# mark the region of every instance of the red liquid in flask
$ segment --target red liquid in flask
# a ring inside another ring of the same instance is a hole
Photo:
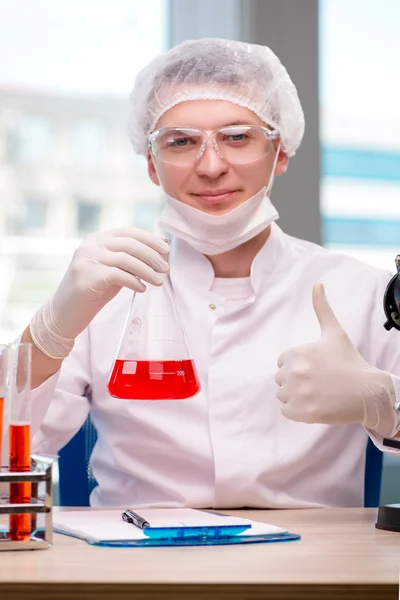
[[[4,398],[0,396],[0,467],[2,466],[1,461],[2,437],[3,429],[3,422],[4,402]]]
[[[10,438],[10,471],[26,472],[31,470],[30,445],[30,424],[11,424],[9,428]],[[11,540],[20,541],[28,541],[31,533],[31,514],[11,514],[9,522],[9,536]],[[29,504],[31,499],[31,483],[28,482],[10,483],[10,503]]]
[[[155,400],[174,400],[190,398],[199,391],[200,386],[192,360],[172,361],[136,361],[116,360],[108,386],[109,393],[113,396],[122,399]]]

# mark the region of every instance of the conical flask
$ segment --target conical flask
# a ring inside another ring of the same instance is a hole
[[[147,284],[146,292],[134,294],[129,314],[120,343],[117,355],[108,384],[108,390],[111,396],[122,399],[143,400],[175,400],[191,398],[201,389],[193,359],[189,351],[186,334],[178,310],[169,272],[162,286],[154,286]]]

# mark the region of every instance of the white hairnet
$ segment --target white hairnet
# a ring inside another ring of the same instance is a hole
[[[304,115],[298,96],[297,91],[286,70],[278,58],[268,47],[216,38],[208,38],[197,40],[188,40],[152,60],[137,76],[134,88],[130,96],[131,110],[129,127],[130,139],[136,152],[147,156],[148,150],[147,139],[162,115],[178,103],[189,100],[206,99],[226,100],[249,109],[255,113],[261,120],[279,130],[283,148],[289,157],[294,155],[300,144],[304,133]]]

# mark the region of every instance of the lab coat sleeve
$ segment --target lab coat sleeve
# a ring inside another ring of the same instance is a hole
[[[90,363],[89,333],[86,329],[76,340],[74,348],[70,355],[65,359],[59,372],[54,375],[32,392],[32,451],[41,454],[56,454],[74,435],[80,428],[85,421],[90,409],[91,374]]]

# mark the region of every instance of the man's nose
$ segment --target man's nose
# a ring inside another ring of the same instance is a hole
[[[196,171],[198,175],[208,177],[214,179],[227,172],[229,165],[220,155],[217,149],[210,139],[206,144],[202,156],[197,160],[196,167]]]

